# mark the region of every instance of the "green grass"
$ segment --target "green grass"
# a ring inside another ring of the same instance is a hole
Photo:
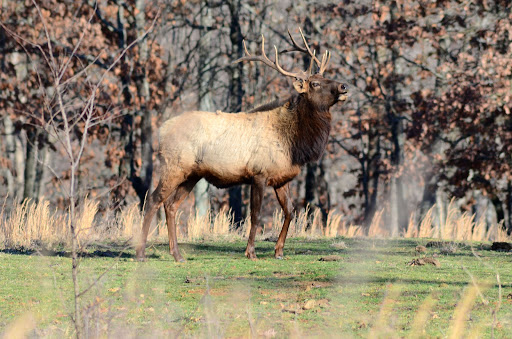
[[[494,328],[495,337],[508,338],[512,332],[512,254],[488,251],[481,244],[472,244],[482,259],[474,257],[469,246],[460,245],[456,253],[438,257],[442,267],[406,265],[416,256],[414,249],[417,244],[426,244],[426,240],[403,240],[339,239],[288,239],[283,260],[273,260],[273,242],[257,242],[258,261],[250,261],[243,257],[246,242],[208,241],[181,245],[182,252],[189,261],[177,264],[170,257],[164,244],[153,245],[146,251],[150,259],[144,263],[133,261],[133,250],[118,258],[108,257],[117,253],[115,246],[108,251],[99,248],[91,249],[90,256],[81,259],[80,284],[84,289],[103,272],[108,271],[82,299],[82,309],[91,335],[129,336],[162,336],[247,337],[251,336],[282,337],[296,336],[363,337],[375,334],[385,337],[402,337],[421,334],[428,337],[447,337],[452,333],[456,306],[465,300],[471,284],[470,272],[484,296],[477,295],[470,309],[462,315],[462,324],[467,334],[490,338],[493,325],[492,312],[499,304],[496,274],[500,275],[503,296]],[[56,337],[73,335],[73,326],[69,316],[72,310],[70,258],[53,255],[44,256],[24,253],[11,254],[0,252],[0,334],[17,319],[29,313],[35,318],[35,335]],[[414,323],[423,313],[426,319],[419,332],[412,332]],[[340,255],[341,261],[318,261],[326,255]],[[331,244],[344,241],[347,249],[338,249]],[[436,249],[429,249],[427,256],[440,252]]]

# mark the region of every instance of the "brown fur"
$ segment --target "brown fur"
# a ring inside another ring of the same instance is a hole
[[[282,257],[284,244],[292,212],[288,184],[300,171],[301,166],[308,162],[315,161],[321,156],[327,142],[330,130],[331,118],[329,108],[337,102],[346,99],[344,85],[324,78],[319,75],[312,75],[309,80],[297,81],[293,85],[300,92],[284,101],[261,106],[248,113],[233,113],[195,111],[184,113],[165,122],[160,129],[160,143],[161,175],[159,184],[148,200],[146,213],[143,223],[142,239],[137,248],[137,257],[144,258],[145,245],[151,221],[158,208],[165,203],[169,235],[170,251],[177,261],[183,260],[178,248],[176,236],[175,214],[178,207],[200,178],[204,178],[215,186],[222,188],[240,184],[251,184],[251,228],[245,256],[255,259],[254,241],[265,186],[273,186],[279,202],[285,214],[285,221],[275,248],[275,257]]]
[[[290,161],[291,142],[287,136],[282,135],[282,131],[285,125],[294,125],[296,119],[290,111],[281,107],[273,110],[255,113],[242,113],[234,114],[221,112],[217,114],[197,111],[189,112],[169,120],[162,127],[160,131],[160,157],[166,161],[166,168],[169,173],[184,171],[190,176],[204,177],[211,183],[220,188],[224,188],[239,184],[250,184],[255,175],[264,175],[267,179],[267,185],[274,186],[281,186],[294,177],[301,169]],[[166,159],[175,159],[174,163],[168,163]]]
[[[278,99],[273,101],[256,107],[247,112],[249,113],[253,113],[267,111],[272,110],[274,109],[282,106],[292,98],[288,98],[284,100],[280,99]]]

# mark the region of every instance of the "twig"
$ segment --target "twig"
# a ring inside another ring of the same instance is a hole
[[[118,261],[124,253],[124,251],[128,249],[129,247],[129,243],[132,239],[133,238],[129,238],[129,239],[125,241],[122,248],[117,256],[114,260],[112,264],[99,275],[89,286],[81,291],[77,296],[79,298],[86,294],[89,290],[93,288],[107,273],[111,271],[111,270],[118,262]]]
[[[462,268],[470,278],[477,292],[481,299],[483,304],[488,305],[489,303],[489,302],[483,295],[474,277],[468,269],[462,265]]]

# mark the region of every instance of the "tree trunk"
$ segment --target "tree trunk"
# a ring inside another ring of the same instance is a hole
[[[152,112],[147,105],[150,99],[151,95],[147,78],[146,63],[149,57],[149,49],[146,38],[139,42],[139,55],[138,64],[134,65],[133,70],[137,75],[136,80],[132,80],[132,66],[127,63],[126,56],[123,56],[120,61],[121,69],[121,81],[123,89],[122,94],[125,108],[133,105],[132,94],[129,89],[130,82],[134,81],[136,86],[136,94],[142,104],[134,114],[126,114],[123,118],[121,126],[121,142],[124,147],[124,155],[119,166],[119,175],[120,179],[127,178],[138,196],[141,209],[143,208],[147,193],[151,186],[153,170],[152,127],[151,120],[152,116]],[[130,27],[124,14],[124,1],[119,1],[118,6],[117,21],[118,45],[121,50],[127,47],[126,35],[126,28]],[[138,36],[142,35],[145,30],[145,2],[141,0],[137,0],[136,5],[138,11],[134,18],[135,20],[135,31]],[[136,142],[136,133],[134,121],[134,117],[138,113],[141,117],[140,133],[141,149],[141,164],[139,174],[137,174],[137,170],[136,161],[137,157],[135,144]],[[121,195],[117,193],[117,199],[120,199]],[[123,187],[118,188],[123,191]]]
[[[505,217],[504,204],[499,198],[496,194],[492,194],[488,197],[490,198],[490,203],[494,208],[494,214],[493,216],[492,208],[489,208],[487,212],[487,219],[491,221],[494,217],[496,223],[503,222],[503,228],[505,231],[507,226],[505,222]]]
[[[392,214],[390,227],[393,235],[398,235],[399,232],[404,231],[407,225],[407,215],[408,211],[406,203],[404,199],[403,190],[403,182],[401,176],[392,177],[391,186],[391,199],[390,199]],[[396,170],[400,170],[403,162],[403,156],[402,152],[404,143],[403,126],[401,119],[393,113],[389,113],[391,120],[391,129],[393,148],[391,159],[391,163]]]
[[[123,182],[125,178],[131,181],[131,176],[134,170],[133,157],[134,159],[133,128],[133,114],[125,114],[122,119],[121,126],[120,143],[124,150],[124,154],[120,161],[118,171],[119,181]],[[126,109],[131,106],[132,96],[129,89],[130,77],[130,69],[126,59],[126,55],[123,55],[119,62],[121,70],[120,78],[122,86],[123,108]],[[126,31],[125,27],[127,26],[126,19],[124,13],[124,1],[118,2],[117,25],[117,39],[119,49],[123,50],[127,47],[126,36]],[[123,204],[124,194],[126,188],[126,184],[117,186],[113,191],[113,202],[115,207],[119,207]],[[140,201],[141,209],[144,201]]]
[[[402,105],[400,104],[401,96],[400,90],[397,86],[396,82],[392,82],[390,90],[391,94],[386,103],[386,112],[391,131],[391,141],[393,145],[391,157],[391,164],[396,171],[400,171],[403,161],[404,137],[404,131],[401,113],[399,110]],[[390,228],[392,234],[397,235],[407,227],[407,217],[408,211],[404,198],[402,177],[398,175],[391,180],[391,220]],[[399,53],[390,41],[391,59],[394,74],[398,75],[399,73],[397,61]],[[391,22],[395,20],[394,13],[397,9],[397,5],[393,4],[390,8],[390,18]]]
[[[202,111],[213,111],[213,106],[211,94],[211,84],[212,76],[211,71],[208,70],[212,61],[209,57],[210,51],[208,48],[210,35],[205,27],[211,26],[212,22],[212,18],[208,7],[206,5],[201,12],[200,22],[202,27],[204,27],[200,32],[200,36],[198,56],[199,56],[197,80],[198,90],[198,108]],[[208,184],[205,179],[201,179],[196,185],[193,190],[195,199],[194,204],[195,210],[198,216],[205,216],[209,209],[209,203]]]
[[[147,39],[142,39],[139,44],[139,75],[136,82],[138,95],[142,104],[140,108],[141,120],[141,165],[139,178],[136,178],[140,186],[134,185],[140,200],[143,201],[151,187],[153,171],[153,158],[152,135],[152,111],[148,105],[150,98],[150,92],[146,68],[149,57],[149,48]],[[136,28],[137,36],[142,36],[145,31],[146,22],[145,17],[145,5],[146,1],[142,0],[136,0],[136,7],[138,12],[135,16]]]
[[[33,199],[35,190],[34,191],[36,176],[37,157],[38,143],[38,131],[32,127],[27,130],[27,137],[26,152],[25,163],[24,180],[23,199]]]
[[[305,188],[305,196],[304,207],[309,206],[314,209],[318,205],[318,201],[316,198],[315,189],[316,191],[316,177],[317,163],[306,164]]]
[[[423,217],[428,211],[436,202],[436,198],[437,184],[435,175],[432,171],[428,171],[424,176],[425,187],[423,192],[422,199],[420,203],[420,217]]]
[[[313,214],[318,205],[318,198],[316,190],[317,184],[317,171],[318,163],[306,163],[305,188],[304,208],[305,207],[309,206],[309,212]],[[306,35],[310,35],[312,30],[312,24],[308,17],[306,18],[304,24],[303,30]],[[310,60],[310,56],[304,55],[302,59],[303,67],[306,68],[309,66]],[[319,52],[318,55],[322,55]]]
[[[41,197],[41,193],[45,191],[44,188],[44,184],[47,171],[47,166],[49,154],[48,145],[45,143],[40,147],[36,161],[35,183],[34,186],[34,197],[38,202]]]
[[[330,206],[329,205],[330,200],[329,198],[328,181],[326,180],[325,163],[323,155],[319,162],[307,164],[306,168],[305,185],[305,206],[309,205],[310,209],[310,213],[314,213],[318,207],[321,211],[324,223],[325,223]],[[313,25],[310,19],[306,18],[304,25],[304,31],[306,35],[311,34],[313,29]],[[304,69],[308,68],[310,64],[310,57],[305,55],[302,60]],[[320,51],[317,55],[321,55]]]
[[[391,179],[390,206],[390,230],[391,236],[396,237],[399,233],[400,229],[399,228],[399,214],[398,209],[399,211],[398,194],[397,183],[398,179],[394,177]]]
[[[239,20],[240,16],[241,4],[240,0],[233,0],[228,3],[231,17],[230,28],[230,38],[232,50],[231,56],[233,60],[237,59],[243,56],[243,37]],[[231,74],[229,85],[229,112],[239,112],[242,107],[243,92],[242,85],[243,63],[238,63],[235,65],[230,66]],[[229,204],[233,214],[235,224],[239,225],[243,219],[242,208],[243,203],[242,198],[242,191],[240,186],[236,186],[229,189]]]
[[[17,189],[14,180],[14,176],[12,170],[16,168],[15,166],[16,164],[15,158],[16,154],[16,145],[14,133],[14,127],[9,115],[6,115],[3,120],[5,136],[4,140],[5,142],[5,151],[9,160],[12,165],[11,169],[6,168],[4,171],[4,175],[8,183],[8,193],[11,199],[15,198],[17,193]],[[20,177],[20,172],[16,174]]]
[[[364,218],[364,226],[368,229],[371,224],[374,215],[377,209],[377,201],[379,184],[380,172],[379,166],[377,161],[375,161],[380,155],[381,150],[380,147],[380,136],[376,136],[374,146],[374,139],[371,133],[368,137],[368,152],[366,155],[366,159],[364,159],[366,168],[366,181],[367,181],[365,189],[368,190],[365,194],[365,203]],[[373,153],[370,151],[374,149]]]
[[[441,190],[439,188],[436,192],[436,204],[437,208],[438,228],[437,233],[434,234],[434,237],[438,237],[441,238],[443,234],[445,229],[447,208],[446,198],[445,193]]]
[[[15,150],[14,157],[16,173],[16,191],[15,196],[18,198],[23,197],[24,178],[23,174],[25,170],[25,156],[23,147],[23,143],[20,135],[18,134],[15,140],[16,149]]]
[[[512,181],[509,180],[508,182],[506,194],[506,204],[507,216],[506,220],[507,228],[507,232],[509,235],[512,234]]]

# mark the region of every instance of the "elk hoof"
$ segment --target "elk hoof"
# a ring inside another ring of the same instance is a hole
[[[176,262],[185,262],[186,260],[182,257],[180,253],[179,252],[171,253],[173,252],[169,253],[173,256]]]
[[[254,249],[250,250],[247,249],[245,252],[245,256],[250,259],[254,260],[257,259]]]
[[[146,261],[145,252],[145,251],[141,249],[137,249],[139,250],[136,250],[136,260],[140,262],[142,262]]]

